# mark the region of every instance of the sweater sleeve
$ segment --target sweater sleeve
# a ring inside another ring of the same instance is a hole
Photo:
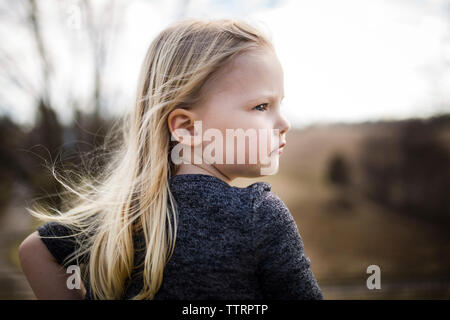
[[[76,242],[73,233],[70,229],[63,225],[57,222],[49,222],[45,224],[40,226],[37,230],[42,240],[50,252],[54,257],[59,264],[63,266],[64,259],[76,250]],[[65,237],[63,238],[56,238],[58,237]]]
[[[265,299],[282,300],[322,300],[323,296],[316,280],[310,268],[310,260],[305,254],[302,240],[295,222],[288,208],[277,195],[269,191],[266,191],[254,201],[254,232],[253,237],[258,279]]]

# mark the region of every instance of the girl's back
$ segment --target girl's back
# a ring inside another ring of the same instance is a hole
[[[170,180],[171,190],[177,202],[179,211],[177,240],[174,252],[165,269],[163,282],[161,288],[155,297],[156,300],[225,299],[321,299],[322,295],[310,268],[310,260],[305,256],[302,241],[295,223],[289,211],[283,203],[271,190],[271,186],[265,182],[256,182],[245,188],[231,186],[216,177],[202,174],[184,174],[172,176]],[[129,299],[138,293],[142,286],[142,268],[136,267],[142,260],[142,251],[137,250],[135,268],[132,278],[127,284],[124,299]],[[61,239],[42,239],[58,261],[62,261],[71,252],[71,244],[67,241],[62,244]],[[69,235],[68,231],[55,223],[42,225],[38,230],[41,236],[58,235]],[[143,237],[136,236],[135,241],[136,248],[142,247]],[[87,292],[86,299],[91,299],[89,286],[86,285]]]

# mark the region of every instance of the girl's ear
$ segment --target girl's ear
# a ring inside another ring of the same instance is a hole
[[[168,127],[171,134],[175,140],[188,145],[193,146],[194,144],[194,137],[196,134],[194,130],[194,125],[195,117],[194,113],[190,111],[185,109],[177,108],[170,113],[168,117]]]

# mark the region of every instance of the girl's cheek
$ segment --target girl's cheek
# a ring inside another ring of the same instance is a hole
[[[276,148],[277,144],[273,131],[269,129],[256,129],[256,139],[245,138],[244,145],[245,149],[242,149],[242,141],[238,144],[238,138],[236,137],[227,142],[226,129],[220,129],[222,136],[222,148],[220,148],[220,144],[215,144],[214,139],[206,139],[209,141],[203,141],[202,150],[203,152],[208,145],[214,146],[214,151],[215,157],[222,159],[222,164],[247,164],[251,165],[258,164],[267,165],[272,159],[271,151]],[[205,152],[206,157],[205,161],[210,162],[215,159],[208,157],[209,152]],[[244,163],[237,163],[243,159]],[[238,154],[244,152],[243,156]]]
[[[262,130],[258,130],[257,140],[257,144],[253,147],[258,151],[256,151],[257,155],[257,160],[258,164],[265,164],[269,161],[270,155],[272,149],[271,146],[273,143],[270,130],[264,129]]]

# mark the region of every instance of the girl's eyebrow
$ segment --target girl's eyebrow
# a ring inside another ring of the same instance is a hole
[[[256,102],[259,100],[264,98],[267,99],[271,101],[276,101],[278,96],[277,95],[267,94],[266,95],[262,94],[262,95],[252,99],[248,100],[247,103]],[[284,99],[285,97],[284,93],[283,95],[280,100],[280,101]]]

